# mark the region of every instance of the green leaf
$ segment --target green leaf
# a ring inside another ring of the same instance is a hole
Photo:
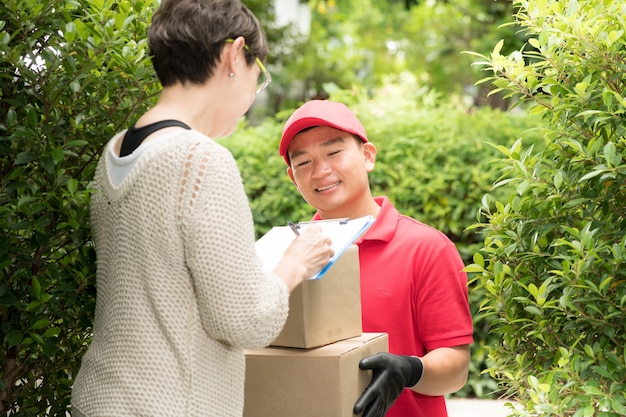
[[[603,367],[597,366],[593,366],[592,368],[595,372],[604,377],[610,380],[611,379],[613,378],[613,374],[610,371]]]
[[[474,263],[478,265],[481,269],[484,268],[485,263],[484,261],[484,257],[478,252],[476,252],[473,257],[473,259]]]
[[[76,80],[75,80],[71,82],[69,86],[70,86],[70,90],[76,93],[80,92],[81,86],[80,82]]]
[[[492,54],[492,58],[500,55],[500,51],[501,51],[504,44],[504,40],[502,39],[500,40],[499,40],[493,50]]]
[[[609,276],[602,281],[599,286],[599,290],[601,290],[603,289],[613,281],[613,277],[611,276]]]
[[[32,284],[33,294],[35,298],[40,299],[41,295],[41,285],[38,278],[35,276],[33,277],[32,278]]]
[[[45,343],[45,342],[42,336],[36,333],[32,332],[31,332],[27,335],[39,345],[44,345]]]
[[[14,165],[23,165],[33,161],[37,159],[38,157],[36,154],[28,152],[22,152],[17,155],[16,161],[15,159]]]
[[[76,32],[80,37],[82,40],[86,40],[88,38],[89,34],[89,30],[87,25],[80,20],[79,21],[78,19],[73,21],[74,27],[76,28]]]
[[[83,147],[88,145],[88,142],[84,140],[72,140],[64,144],[64,147],[65,149],[75,147]]]
[[[584,349],[586,353],[589,357],[593,359],[596,357],[595,353],[593,349],[590,345],[586,344],[584,345]]]
[[[626,415],[626,405],[624,404],[626,400],[624,400],[620,401],[620,400],[616,398],[612,398],[611,401],[611,406],[615,412],[619,415],[624,416]]]
[[[55,163],[58,164],[63,161],[64,157],[64,153],[62,149],[53,149],[51,152],[52,157]]]
[[[40,300],[36,300],[27,304],[25,308],[26,311],[29,312],[35,311],[37,308],[41,306],[42,302]]]
[[[598,176],[606,172],[608,170],[604,169],[598,169],[600,170],[595,170],[581,177],[578,182],[581,183],[586,181],[590,179]]]
[[[17,206],[18,208],[19,209],[30,204],[30,203],[34,202],[38,200],[36,197],[30,196],[25,196],[20,198],[19,198]]]
[[[23,338],[23,334],[21,331],[17,330],[11,330],[5,337],[5,339],[9,347],[17,346],[18,345],[22,342]]]
[[[586,385],[581,388],[587,393],[587,394],[597,396],[602,396],[605,394],[596,386]]]
[[[75,26],[73,22],[67,22],[65,26],[65,31],[63,32],[65,37],[65,39],[70,45],[76,38],[76,30]]]
[[[484,269],[482,266],[475,264],[472,264],[465,266],[463,269],[464,272],[469,273],[479,273],[484,271]]]
[[[535,306],[531,305],[527,305],[529,306],[525,306],[524,309],[525,310],[532,314],[536,316],[543,316],[543,314],[542,310],[541,310]]]
[[[615,160],[616,152],[615,144],[612,142],[608,142],[604,147],[604,157],[607,163],[607,166],[610,167],[614,164]]]
[[[30,330],[38,330],[46,327],[50,324],[50,320],[46,319],[40,319],[34,323],[30,328]]]
[[[31,127],[35,128],[38,126],[39,120],[39,115],[35,109],[31,107],[27,111],[27,116]]]
[[[11,108],[7,110],[6,117],[6,123],[8,126],[12,126],[16,123],[17,119],[17,115],[15,109]]]
[[[553,183],[556,189],[559,189],[561,186],[563,182],[563,175],[561,171],[557,171],[553,178]]]
[[[589,405],[583,408],[583,416],[586,417],[590,417],[594,416],[595,410],[595,409],[593,405]]]
[[[76,179],[72,178],[69,178],[67,182],[67,187],[70,194],[75,194],[78,188],[79,184],[79,183]]]
[[[0,33],[0,44],[7,46],[9,43],[11,38],[8,32],[3,31],[1,32]],[[0,23],[4,23],[5,22],[0,22]]]
[[[539,39],[533,38],[535,37],[530,37],[528,40],[529,44],[535,48],[539,50],[541,49],[541,45],[538,40]]]
[[[59,327],[51,327],[47,329],[46,330],[43,335],[44,338],[48,338],[60,336],[61,330]]]

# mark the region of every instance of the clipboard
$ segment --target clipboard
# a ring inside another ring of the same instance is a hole
[[[331,238],[334,255],[326,266],[320,271],[308,279],[320,279],[328,270],[345,252],[349,247],[357,242],[369,229],[375,221],[375,217],[370,215],[354,219],[346,219],[348,218],[302,222],[294,224],[298,231],[303,231],[312,225],[316,225],[322,227],[322,233]],[[256,241],[255,246],[256,252],[263,262],[264,269],[271,271],[281,259],[286,249],[297,236],[289,225],[283,226],[274,226],[271,230]]]

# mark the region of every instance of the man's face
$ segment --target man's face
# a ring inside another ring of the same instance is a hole
[[[287,170],[293,182],[309,204],[320,211],[322,218],[358,217],[372,199],[368,181],[368,173],[374,169],[376,149],[372,143],[365,143],[346,132],[326,126],[319,126],[300,133],[294,137],[288,149],[291,165]]]

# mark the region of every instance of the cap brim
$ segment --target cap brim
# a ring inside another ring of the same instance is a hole
[[[367,138],[362,137],[360,133],[351,129],[347,129],[346,127],[335,124],[327,120],[316,117],[304,117],[292,123],[283,133],[279,151],[281,155],[286,157],[289,146],[294,137],[303,130],[311,127],[320,126],[328,126],[358,136],[363,142],[367,142]]]

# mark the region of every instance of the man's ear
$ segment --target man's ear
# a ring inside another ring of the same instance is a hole
[[[294,174],[292,169],[290,165],[286,170],[286,171],[289,176],[291,180],[294,185],[298,190],[299,192],[299,188],[295,180]]]
[[[370,142],[367,142],[362,144],[362,150],[365,160],[365,165],[368,173],[369,172],[373,171],[375,165],[377,150],[374,144]]]

